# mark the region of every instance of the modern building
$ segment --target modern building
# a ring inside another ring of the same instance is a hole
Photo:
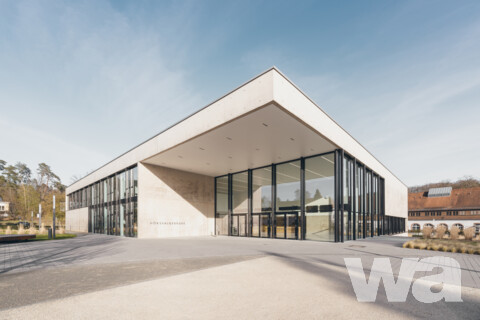
[[[330,241],[338,242],[385,234],[404,232],[406,224],[408,190],[402,182],[279,71],[274,67],[263,73],[181,121],[111,161],[67,188],[66,229],[72,230],[142,238],[215,235]]]
[[[442,188],[432,188],[427,192],[409,193],[409,230],[416,231],[422,230],[424,226],[429,226],[435,228],[443,224],[448,230],[453,226],[457,226],[462,230],[469,227],[476,227],[476,233],[480,232],[480,187],[472,188],[452,189],[452,187],[446,187]]]

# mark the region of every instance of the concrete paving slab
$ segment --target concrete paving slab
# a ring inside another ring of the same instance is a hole
[[[480,290],[466,288],[463,293],[464,303],[450,303],[440,302],[433,304],[421,303],[410,297],[406,303],[390,303],[386,300],[385,293],[380,289],[376,303],[358,303],[345,275],[345,268],[331,266],[325,267],[320,263],[308,265],[288,262],[284,258],[272,257],[265,257],[160,279],[95,292],[4,311],[0,313],[1,319],[23,319],[35,314],[37,319],[147,319],[227,319],[370,319],[380,318],[397,319],[478,319],[480,300]]]

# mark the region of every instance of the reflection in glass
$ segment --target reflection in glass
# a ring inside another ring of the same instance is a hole
[[[277,165],[276,170],[276,193],[277,197],[276,204],[276,212],[287,211],[300,211],[300,173],[301,169],[300,165],[300,161],[294,161],[286,163]]]
[[[366,189],[365,192],[365,215],[366,233],[365,237],[370,237],[371,235],[372,230],[371,219],[371,171],[366,171],[365,182]]]
[[[351,212],[352,204],[351,200],[352,196],[352,189],[351,187],[352,179],[353,161],[345,156],[343,163],[343,195],[344,213],[343,211],[344,216],[343,220],[344,226],[343,231],[344,229],[344,240],[352,240],[352,226],[353,218]]]
[[[260,237],[260,222],[259,224],[260,216],[258,215],[252,215],[252,237]]]
[[[286,214],[286,238],[289,239],[297,239],[298,231],[298,214],[294,213],[296,214]]]
[[[335,227],[334,201],[335,197],[334,160],[334,153],[305,159],[305,206],[306,228],[305,238],[310,240],[329,241],[334,241]]]
[[[356,210],[357,232],[357,237],[358,239],[363,238],[363,213],[362,215],[363,209],[363,182],[364,184],[363,177],[363,167],[359,166],[357,167],[356,178]]]
[[[239,225],[238,216],[232,216],[231,233],[232,236],[238,236],[239,234]]]
[[[228,176],[224,176],[216,178],[216,217],[215,221],[216,225],[216,235],[228,235]]]
[[[232,208],[234,213],[248,213],[248,173],[243,171],[242,173],[232,174],[232,198],[233,204]]]
[[[239,227],[238,234],[240,236],[246,236],[246,215],[238,215],[238,229]]]
[[[276,235],[275,233],[276,238],[285,238],[285,215],[283,214],[276,214],[275,216],[276,222],[275,220],[276,226]]]
[[[262,214],[260,220],[260,233],[261,237],[270,237],[270,216],[268,215]]]
[[[269,212],[272,210],[271,199],[272,194],[271,191],[272,176],[271,167],[267,167],[254,170],[252,170],[252,204],[254,213]]]

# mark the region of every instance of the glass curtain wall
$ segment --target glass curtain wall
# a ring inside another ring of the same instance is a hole
[[[305,214],[306,224],[305,239],[323,241],[334,241],[335,237],[335,211],[334,207],[335,203],[335,165],[334,153],[305,159]]]
[[[404,224],[404,218],[385,217],[384,190],[384,180],[353,157],[338,151],[334,152],[217,177],[215,181],[216,189],[215,223],[217,235],[227,235],[261,237],[288,239],[304,239],[322,241],[345,241],[385,234],[399,232]],[[337,164],[335,154],[340,154]],[[340,199],[336,192],[344,194]],[[128,174],[125,181],[128,185]],[[120,189],[122,184],[120,175]],[[122,216],[121,210],[118,216]]]
[[[344,228],[343,226],[344,234],[344,240],[352,240],[354,231],[354,223],[353,200],[353,161],[350,157],[345,156],[343,160],[343,204],[344,214],[343,218]]]
[[[372,212],[373,232],[372,236],[377,236],[378,234],[378,176],[374,175],[372,177]]]
[[[69,195],[69,210],[75,209],[81,207],[80,204],[84,207],[88,207],[88,228],[89,232],[131,237],[137,237],[137,205],[138,183],[138,170],[136,166],[122,171],[100,181],[96,182],[81,190],[81,193],[76,192]],[[72,204],[77,204],[77,207],[73,207]],[[80,200],[78,194],[82,195]]]
[[[298,160],[277,165],[276,168],[276,205],[274,217],[274,234],[276,238],[298,239],[301,232],[301,218],[300,214],[301,204],[301,187],[300,182],[301,166],[301,162]]]
[[[251,234],[254,237],[270,237],[270,219],[272,211],[272,167],[266,167],[252,170],[252,211]]]
[[[249,203],[248,198],[248,171],[238,173],[232,175],[232,207],[231,230],[231,235],[236,236],[246,236],[247,232],[247,223],[248,207]]]
[[[357,164],[356,173],[356,177],[355,182],[356,188],[355,207],[356,211],[357,231],[357,239],[365,238],[364,227],[364,219],[365,221],[364,211],[364,167]]]
[[[216,235],[228,235],[228,225],[229,227],[228,218],[228,197],[229,193],[228,189],[229,183],[229,176],[224,176],[216,178],[216,209],[215,213],[216,217],[215,222],[216,220]]]
[[[365,229],[366,235],[364,236],[369,237],[373,235],[372,228],[372,214],[371,210],[372,204],[371,198],[372,194],[371,190],[372,182],[371,184],[372,178],[371,180],[372,176],[371,171],[367,170],[366,172],[365,179],[365,221],[366,227]]]

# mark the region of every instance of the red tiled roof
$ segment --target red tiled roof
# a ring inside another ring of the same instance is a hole
[[[429,209],[446,208],[444,209],[465,208],[480,208],[480,187],[473,188],[453,189],[451,195],[446,197],[428,197],[428,192],[410,193],[408,196],[408,206],[409,210]]]

